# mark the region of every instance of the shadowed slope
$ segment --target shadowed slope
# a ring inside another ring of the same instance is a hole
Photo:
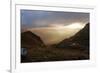
[[[90,23],[86,24],[86,26],[75,35],[76,36],[71,37],[71,41],[81,44],[83,46],[85,46],[89,48],[89,24]]]
[[[79,46],[87,48],[89,48],[89,24],[90,23],[86,24],[86,26],[81,30],[73,36],[71,38],[63,40],[63,41],[56,45],[54,46],[58,47],[61,47],[66,48],[72,46]]]
[[[42,46],[40,47],[44,46],[44,44],[40,38],[40,37],[36,35],[30,31],[26,31],[26,32],[21,33],[21,45],[22,43],[21,47],[24,47],[29,48],[35,46],[33,47]]]

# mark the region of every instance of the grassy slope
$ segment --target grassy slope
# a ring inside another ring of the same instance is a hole
[[[44,47],[40,48],[42,47],[38,47],[36,50],[34,47],[32,48],[28,51],[29,53],[29,55],[24,59],[22,59],[22,62],[34,62],[49,61],[55,61],[70,60],[78,60],[89,59],[88,50],[84,49],[69,48],[68,50],[68,48],[64,49],[66,48],[62,49],[64,48],[60,48],[46,47],[47,48]]]

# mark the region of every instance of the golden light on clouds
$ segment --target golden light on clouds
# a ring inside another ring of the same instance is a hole
[[[83,23],[73,23],[69,25],[66,27],[73,29],[80,29],[84,27],[82,24]]]
[[[35,28],[29,29],[31,31],[35,34],[39,36],[46,45],[56,44],[62,41],[63,40],[68,38],[74,35],[79,31],[80,31],[80,28],[81,30],[84,26],[80,23],[74,23],[72,24],[64,26],[66,25],[60,25],[54,24],[56,25],[53,24],[52,26],[44,27]]]
[[[63,24],[49,24],[48,27],[62,27],[66,25]]]

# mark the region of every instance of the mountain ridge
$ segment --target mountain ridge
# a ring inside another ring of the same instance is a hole
[[[68,39],[65,39],[59,43],[55,45],[52,46],[59,47],[61,48],[62,46],[63,48],[70,47],[70,45],[71,45],[75,46],[73,45],[79,46],[80,45],[82,47],[89,48],[89,23],[87,23],[85,27],[78,32],[73,36]],[[68,46],[67,47],[67,45],[68,45]]]
[[[27,32],[22,32],[21,35],[21,42],[22,46],[20,47],[23,47],[29,48],[33,46],[44,46],[44,44],[40,37],[36,35],[30,31],[25,31]],[[28,46],[29,46],[30,47],[28,47]]]

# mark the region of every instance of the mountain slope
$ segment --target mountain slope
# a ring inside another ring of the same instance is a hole
[[[89,23],[87,23],[85,27],[72,37],[68,39],[63,40],[63,41],[56,45],[54,46],[61,48],[70,48],[71,46],[76,47],[77,45],[77,47],[81,46],[79,47],[89,48]]]
[[[71,41],[77,43],[78,43],[83,46],[89,47],[89,24],[90,23],[86,24],[86,26],[75,35],[76,36],[71,37]]]
[[[26,31],[26,32],[21,33],[21,47],[29,48],[33,47],[42,46],[40,47],[44,46],[44,44],[40,38],[40,37],[36,35],[30,31]]]

